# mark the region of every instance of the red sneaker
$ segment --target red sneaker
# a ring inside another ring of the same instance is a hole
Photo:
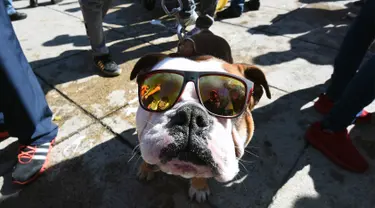
[[[314,147],[320,151],[325,155],[333,162],[338,165],[347,170],[360,173],[365,172],[368,168],[368,164],[364,157],[361,155],[352,143],[349,137],[347,130],[341,132],[337,132],[333,133],[323,131],[320,122],[317,122],[312,125],[308,129],[305,136],[308,142]]]
[[[319,97],[319,98],[314,104],[315,109],[320,113],[324,115],[328,114],[331,110],[334,105],[333,101],[330,100],[327,95],[323,94],[322,93]],[[371,122],[372,114],[363,109],[360,113],[357,114],[357,118],[355,119],[355,123],[369,123]]]
[[[0,132],[0,141],[9,137],[9,136],[8,132]]]

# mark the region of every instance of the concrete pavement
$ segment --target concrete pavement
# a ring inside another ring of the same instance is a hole
[[[232,186],[228,187],[210,180],[212,195],[207,203],[197,204],[189,201],[187,192],[189,184],[187,180],[158,173],[156,180],[149,183],[142,183],[136,180],[136,172],[141,158],[133,150],[137,143],[134,127],[134,120],[137,104],[135,83],[129,80],[130,71],[140,57],[149,52],[170,52],[175,50],[176,36],[156,26],[149,24],[150,19],[165,18],[160,6],[150,12],[142,8],[139,1],[117,0],[105,19],[105,27],[108,44],[116,62],[120,64],[124,74],[115,78],[102,77],[93,66],[78,0],[66,0],[56,5],[51,5],[46,0],[37,8],[28,8],[28,1],[13,2],[16,8],[28,14],[28,19],[13,23],[25,53],[41,83],[53,112],[61,118],[56,122],[60,128],[57,144],[52,151],[49,171],[27,187],[14,186],[10,182],[10,170],[16,159],[17,141],[14,137],[0,143],[0,208],[37,207],[137,207],[143,208],[154,207],[205,207],[314,208],[345,208],[374,208],[375,180],[374,174],[375,130],[374,125],[354,127],[351,133],[354,142],[371,164],[369,172],[361,175],[347,172],[337,167],[305,142],[303,135],[309,124],[321,117],[311,108],[312,102],[323,89],[332,72],[332,64],[343,37],[351,21],[343,18],[349,10],[348,1],[288,0],[262,0],[260,11],[244,13],[240,18],[216,22],[212,30],[226,39],[232,47],[235,61],[255,64],[264,70],[271,86],[272,100],[263,97],[253,113],[256,127],[254,137],[242,162],[242,169]],[[375,104],[368,107],[374,111]]]

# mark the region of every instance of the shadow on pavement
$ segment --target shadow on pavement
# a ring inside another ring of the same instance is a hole
[[[270,52],[253,58],[254,64],[265,65],[273,65],[291,61],[300,58],[317,65],[328,65],[333,64],[331,60],[312,55],[312,52],[316,52],[316,54],[323,54],[325,50],[333,51],[338,49],[351,21],[343,19],[350,10],[349,8],[334,10],[328,10],[320,8],[309,8],[305,7],[276,16],[271,22],[271,25],[261,25],[251,28],[248,32],[262,34],[270,36],[277,36],[284,35],[292,38],[289,40],[290,46],[290,50],[284,51]],[[311,49],[310,51],[302,52],[301,48]]]

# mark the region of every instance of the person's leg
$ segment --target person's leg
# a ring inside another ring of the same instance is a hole
[[[28,16],[24,13],[17,12],[13,6],[13,1],[11,0],[3,0],[4,2],[6,11],[10,19],[13,21],[25,19]]]
[[[308,130],[306,136],[307,140],[316,148],[326,155],[332,161],[346,169],[357,172],[363,172],[367,170],[368,165],[366,161],[351,142],[348,133],[347,128],[352,122],[358,112],[372,102],[375,98],[375,54],[370,60],[363,65],[343,93],[341,99],[333,107],[330,113],[325,117],[323,121],[314,123]]]
[[[335,132],[345,130],[352,122],[355,118],[357,113],[362,109],[368,105],[374,100],[375,96],[375,55],[373,55],[370,60],[369,60],[362,66],[343,92],[340,100],[336,102],[329,114],[325,118],[323,122],[323,127]]]
[[[323,153],[330,159],[337,164],[346,169],[357,172],[363,172],[367,170],[368,164],[351,142],[348,133],[347,128],[355,118],[357,113],[373,101],[375,97],[375,56],[373,56],[357,70],[369,46],[375,37],[375,1],[367,1],[345,37],[334,65],[335,69],[332,78],[332,82],[327,91],[327,96],[336,101],[332,105],[331,109],[329,109],[328,114],[323,121],[314,123],[306,132],[306,138],[312,145]]]
[[[180,13],[179,14],[185,26],[186,27],[190,25],[194,25],[198,17],[198,15],[195,10],[196,10],[196,4],[194,0],[181,0],[183,7]]]
[[[11,15],[16,13],[16,11],[14,7],[13,6],[13,1],[11,0],[2,0],[4,1],[6,10],[8,15]]]
[[[333,106],[335,102],[339,101],[345,89],[358,69],[368,49],[375,37],[375,13],[373,12],[375,9],[375,1],[367,1],[365,6],[362,8],[360,13],[350,27],[343,41],[334,63],[334,71],[331,77],[331,82],[326,91],[326,93],[321,95],[319,99],[315,104],[317,111],[324,114],[327,114]],[[363,111],[362,115],[366,115],[366,111]]]
[[[5,127],[5,124],[4,117],[3,113],[0,112],[0,141],[9,137],[9,135]]]
[[[4,4],[0,4],[0,44],[2,48],[0,52],[0,110],[3,114],[6,129],[10,135],[18,138],[21,145],[19,150],[18,161],[12,175],[14,182],[23,184],[29,182],[34,179],[43,171],[46,164],[47,155],[52,143],[58,132],[58,128],[52,121],[52,113],[48,106],[43,92],[24,54],[8,16],[5,12]]]
[[[113,76],[117,76],[121,73],[121,69],[119,67],[111,58],[107,47],[103,27],[103,20],[111,4],[112,0],[79,0],[85,24],[87,35],[90,41],[91,46],[94,58],[95,65],[103,72],[108,75]]]
[[[218,0],[202,0],[201,2],[200,0],[199,13],[200,13],[198,18],[197,19],[195,24],[195,28],[191,31],[189,32],[188,36],[190,36],[199,33],[200,31],[204,29],[208,29],[213,25],[214,21],[214,17]]]
[[[339,101],[344,90],[355,74],[359,67],[369,47],[373,41],[375,37],[375,1],[368,1],[361,11],[358,17],[354,21],[350,27],[343,41],[338,54],[335,60],[334,65],[334,71],[331,78],[331,83],[326,92],[327,96],[334,101]]]
[[[231,0],[230,6],[222,11],[217,13],[217,15],[216,13],[217,19],[224,19],[240,17],[242,14],[244,10],[244,6],[245,0],[233,0],[232,2]]]

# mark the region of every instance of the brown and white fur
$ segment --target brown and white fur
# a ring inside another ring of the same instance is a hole
[[[268,98],[271,96],[265,75],[258,67],[248,64],[237,64],[233,62],[229,45],[225,40],[208,31],[203,32],[180,44],[178,53],[168,54],[150,54],[143,57],[137,62],[131,74],[131,79],[135,79],[137,75],[144,72],[165,69],[199,71],[218,71],[241,76],[254,82],[254,88],[250,103],[242,115],[234,119],[227,119],[215,117],[209,114],[199,101],[193,83],[187,83],[179,100],[170,110],[162,113],[151,113],[139,107],[136,114],[136,125],[143,162],[139,170],[139,178],[149,180],[153,178],[154,172],[160,170],[168,174],[177,175],[191,180],[189,192],[189,196],[199,202],[205,201],[210,193],[206,179],[213,178],[220,182],[226,182],[231,180],[239,173],[239,159],[244,155],[244,150],[252,138],[254,130],[254,123],[251,112],[254,107],[262,97],[264,89]],[[173,155],[186,154],[186,150],[195,158],[200,158],[204,163],[197,163],[193,161],[180,160],[179,157],[167,157]],[[186,120],[186,125],[182,127],[173,121],[177,117],[181,117],[181,113]],[[201,123],[203,118],[205,125],[197,125],[197,121]]]

